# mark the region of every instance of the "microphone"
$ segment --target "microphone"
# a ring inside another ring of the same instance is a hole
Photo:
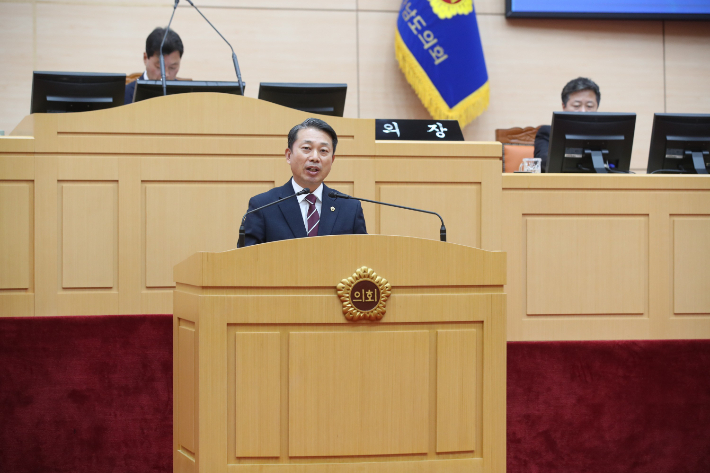
[[[161,43],[159,51],[160,55],[161,83],[162,81],[163,95],[165,96],[167,95],[166,90],[166,76],[164,59],[163,52],[163,46],[170,28],[170,25],[173,19],[175,11],[178,5],[179,0],[175,0],[175,2],[172,14]]]
[[[244,91],[243,84],[239,67],[236,55],[233,48],[229,42],[224,37],[201,12],[193,3],[191,0],[187,0],[188,3],[197,10],[197,11],[218,34],[228,45],[232,52],[232,58],[241,92],[241,95],[244,96]]]
[[[302,190],[294,194],[284,198],[279,198],[278,200],[257,208],[247,212],[243,217],[241,223],[239,230],[239,235],[237,244],[237,248],[243,248],[245,245],[245,229],[244,225],[246,217],[250,214],[275,204],[283,202],[291,198],[302,195],[311,193],[309,188],[303,188]]]
[[[399,208],[431,214],[435,215],[439,218],[441,222],[440,233],[440,241],[446,242],[446,229],[442,217],[436,212],[413,208],[394,204],[377,201],[361,198],[351,196],[339,193],[340,192],[330,191],[328,195],[330,198],[337,199],[337,198],[352,199],[383,205]]]

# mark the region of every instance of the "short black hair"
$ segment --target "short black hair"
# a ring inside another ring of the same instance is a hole
[[[599,106],[601,97],[599,86],[589,78],[579,77],[568,82],[563,89],[561,95],[563,105],[566,105],[569,99],[569,95],[573,93],[585,90],[591,90],[596,94],[597,104]]]
[[[159,52],[159,48],[165,34],[165,29],[157,26],[149,35],[146,40],[146,46],[145,51],[148,58],[160,53]],[[182,57],[184,51],[183,44],[178,34],[172,29],[170,29],[163,45],[162,51],[164,56],[173,53],[175,50],[179,52],[180,57]]]
[[[297,135],[300,130],[310,128],[317,129],[322,131],[329,135],[332,141],[333,149],[333,155],[335,155],[338,139],[335,130],[327,123],[321,119],[313,118],[308,118],[303,122],[293,127],[288,134],[288,148],[292,150],[293,145],[297,138]]]

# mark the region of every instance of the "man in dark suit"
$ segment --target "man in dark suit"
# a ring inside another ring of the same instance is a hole
[[[601,95],[598,85],[588,78],[579,77],[567,83],[563,89],[561,94],[563,111],[578,112],[593,112],[597,111],[600,101]],[[534,157],[541,158],[541,170],[545,173],[548,157],[548,152],[551,126],[547,125],[542,125],[538,131],[535,138]]]
[[[146,39],[146,48],[143,54],[143,58],[146,69],[142,76],[138,79],[145,80],[161,80],[160,57],[159,49],[165,33],[165,29],[159,27],[154,29]],[[184,49],[182,42],[178,34],[170,29],[163,45],[163,52],[166,74],[166,80],[175,80],[180,68],[180,64]],[[136,85],[136,80],[126,85],[125,89],[124,104],[128,104],[133,103],[134,93]]]
[[[290,165],[293,176],[286,184],[251,198],[249,202],[249,210],[292,196],[304,188],[310,188],[310,194],[298,196],[248,215],[245,222],[245,246],[275,241],[312,236],[321,236],[345,234],[367,234],[366,225],[360,202],[356,200],[332,199],[328,194],[333,190],[323,184],[331,169],[337,144],[337,136],[332,127],[320,119],[310,118],[292,128],[288,136],[288,147],[285,151],[286,162]]]

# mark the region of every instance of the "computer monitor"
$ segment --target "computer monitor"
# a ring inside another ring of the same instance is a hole
[[[179,80],[170,80],[166,82],[166,94],[169,95],[185,93],[202,92],[210,92],[223,93],[235,95],[242,95],[238,82],[222,81],[201,81]],[[137,79],[134,95],[134,102],[138,102],[144,100],[156,97],[163,96],[163,92],[162,81],[145,80]],[[244,89],[246,89],[246,83],[242,82]]]
[[[710,169],[710,114],[677,114],[655,113],[654,118],[647,169],[647,173],[676,173],[707,174]]]
[[[636,118],[636,113],[566,112],[553,112],[549,150],[546,172],[551,173],[608,173],[621,172],[625,173],[629,171]]]
[[[33,71],[33,77],[31,103],[31,113],[56,113],[79,112],[106,109],[119,106],[124,104],[126,74],[67,72],[51,72]]]
[[[343,117],[347,88],[347,84],[307,83],[260,83],[258,98],[270,102],[302,111],[316,114]]]

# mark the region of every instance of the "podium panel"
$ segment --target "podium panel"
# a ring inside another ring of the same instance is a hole
[[[412,238],[370,235],[303,238],[218,253],[197,253],[175,267],[174,360],[174,458],[175,472],[281,472],[450,471],[499,472],[505,469],[505,293],[505,255],[452,244]],[[392,285],[381,320],[349,322],[335,287],[365,265]]]

